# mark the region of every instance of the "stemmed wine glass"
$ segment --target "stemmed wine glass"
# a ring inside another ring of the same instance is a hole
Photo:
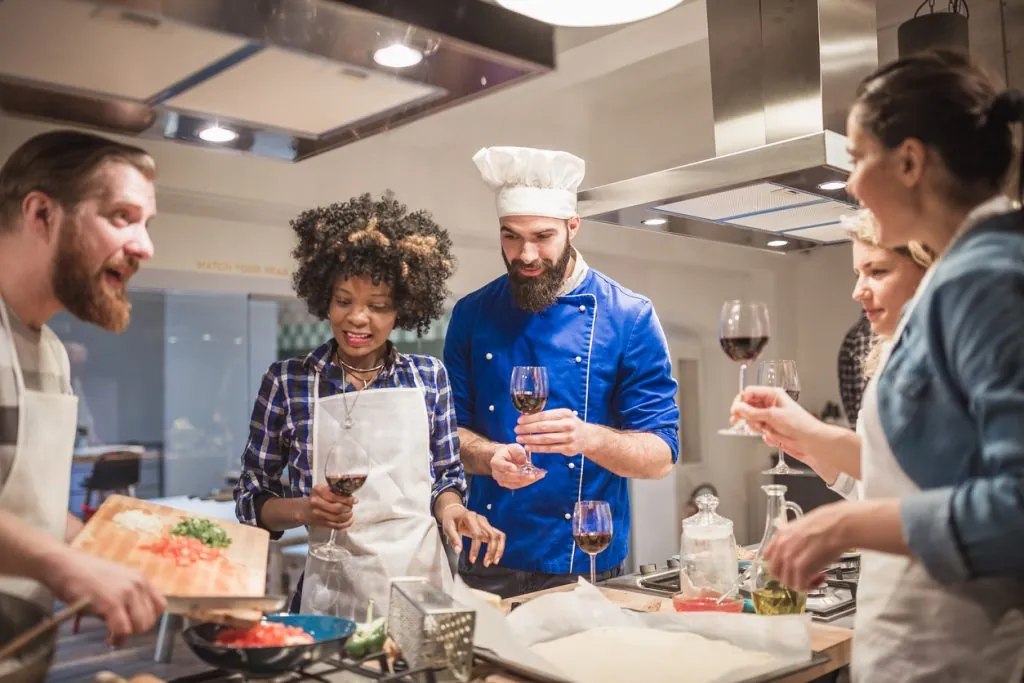
[[[758,385],[782,388],[794,401],[798,400],[800,391],[799,379],[795,361],[789,360],[778,360],[776,361],[760,361],[758,368]],[[778,451],[778,461],[776,466],[761,473],[770,475],[779,474],[797,474],[801,471],[790,467],[786,464],[784,450],[779,446]]]
[[[723,349],[730,359],[741,364],[740,370],[739,389],[741,394],[746,385],[746,372],[748,363],[756,359],[769,341],[769,318],[766,304],[758,301],[731,300],[724,303],[721,312],[719,326],[719,340]],[[731,427],[719,430],[719,434],[734,436],[758,436],[743,419]]]
[[[369,474],[370,462],[369,455],[346,430],[341,439],[331,447],[324,464],[325,481],[335,495],[351,496],[363,486]],[[332,529],[328,542],[311,545],[310,554],[322,560],[329,561],[340,561],[344,554],[341,547],[336,544],[337,529]]]
[[[610,544],[613,532],[613,523],[609,504],[604,501],[589,501],[583,500],[575,504],[572,522],[573,536],[578,547],[590,556],[590,581],[592,585],[596,585],[596,555],[605,550]]]
[[[546,367],[538,366],[517,366],[513,368],[510,385],[510,392],[513,405],[521,414],[526,415],[538,413],[544,410],[549,395],[548,384],[548,373]],[[531,476],[540,476],[546,474],[546,470],[536,467],[532,462],[531,452],[529,446],[523,446],[528,461],[519,467],[519,474]]]

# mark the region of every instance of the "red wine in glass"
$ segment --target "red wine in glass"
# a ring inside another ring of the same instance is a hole
[[[334,494],[348,497],[353,495],[357,490],[361,488],[367,479],[367,475],[345,474],[347,475],[326,475],[326,481]]]
[[[574,540],[581,550],[590,556],[590,577],[592,586],[596,584],[596,555],[604,550],[609,546],[613,533],[613,522],[609,504],[605,501],[594,501],[582,500],[575,504],[572,520],[572,528]]]
[[[746,372],[748,364],[757,359],[768,343],[770,334],[767,304],[756,301],[732,300],[724,303],[721,311],[719,325],[719,339],[722,349],[731,360],[740,363],[739,390],[741,394],[746,385]],[[719,434],[735,436],[759,436],[742,420],[731,427],[719,430]]]
[[[511,395],[512,402],[517,411],[525,415],[534,414],[543,411],[548,397],[538,395],[534,392],[529,390],[522,390],[520,391],[513,391]]]
[[[536,414],[544,410],[549,395],[547,368],[540,366],[515,366],[513,370],[510,382],[510,395],[513,405],[517,411],[524,415]],[[528,461],[520,466],[519,473],[530,476],[539,477],[546,474],[546,470],[536,467],[532,462],[531,450],[527,447],[523,447]]]
[[[368,452],[356,441],[349,431],[345,429],[335,444],[328,450],[322,466],[325,480],[332,492],[338,495],[350,496],[364,485],[370,472],[370,460]],[[339,561],[345,557],[344,549],[336,543],[338,531],[332,527],[329,540],[310,545],[310,554],[319,559],[332,562]]]
[[[720,344],[728,357],[735,362],[748,362],[756,359],[767,344],[769,340],[769,336],[761,336],[759,337],[724,337],[720,339]]]
[[[611,532],[579,532],[573,537],[576,543],[582,551],[590,555],[596,555],[605,550],[610,544],[612,536]]]

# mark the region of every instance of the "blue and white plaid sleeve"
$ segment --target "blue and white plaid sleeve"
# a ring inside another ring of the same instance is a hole
[[[240,522],[252,525],[259,523],[256,499],[267,494],[279,497],[287,496],[281,478],[286,462],[286,449],[280,438],[287,414],[285,405],[286,395],[275,369],[279,366],[275,364],[264,375],[258,395],[255,401],[250,422],[250,435],[241,459],[241,474],[234,493],[236,504],[236,515]]]
[[[434,359],[433,368],[436,396],[432,418],[433,422],[431,445],[434,480],[431,498],[431,506],[432,510],[439,494],[446,490],[454,490],[464,497],[467,488],[464,469],[460,456],[458,430],[455,407],[446,369],[439,360]]]

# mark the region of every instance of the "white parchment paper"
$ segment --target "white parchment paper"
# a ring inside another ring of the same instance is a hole
[[[460,602],[477,610],[475,645],[492,651],[502,659],[522,665],[558,680],[579,683],[560,671],[557,666],[528,650],[533,645],[566,637],[600,626],[614,627],[650,628],[673,632],[685,632],[723,641],[744,649],[771,653],[776,658],[771,665],[756,668],[736,669],[715,683],[734,683],[806,662],[812,657],[809,615],[762,617],[744,614],[712,613],[637,613],[621,609],[585,580],[581,579],[574,591],[549,594],[527,602],[507,616],[474,596],[459,579],[454,597]]]

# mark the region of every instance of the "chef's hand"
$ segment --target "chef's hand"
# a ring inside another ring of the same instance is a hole
[[[485,568],[498,563],[503,555],[506,537],[505,533],[491,526],[486,518],[467,509],[464,505],[452,503],[442,509],[439,520],[450,543],[455,551],[461,553],[462,549],[462,535],[472,539],[468,560],[472,564],[477,562],[482,544],[487,544],[487,549],[483,562]]]
[[[593,438],[593,426],[584,422],[569,409],[556,409],[529,415],[523,415],[519,418],[515,431],[517,435],[517,443],[530,448],[532,452],[554,453],[571,456],[587,452]]]
[[[544,477],[546,474],[532,475],[524,475],[519,472],[519,467],[528,461],[526,453],[522,446],[516,444],[500,445],[496,450],[490,462],[491,475],[500,486],[509,489],[518,489],[534,483]]]
[[[63,603],[71,604],[85,598],[90,599],[90,610],[105,620],[109,631],[108,644],[121,645],[128,636],[146,633],[167,607],[162,596],[142,573],[134,569],[67,548],[54,556],[41,579]]]
[[[823,570],[831,563],[836,561],[850,545],[846,537],[847,519],[857,502],[839,502],[818,507],[801,518],[780,526],[775,537],[764,551],[764,557],[768,560],[771,573],[783,584],[799,591],[806,591],[821,584],[824,580]]]
[[[823,425],[820,421],[791,398],[783,389],[774,387],[752,386],[746,388],[734,401],[731,408],[731,423],[735,424],[743,418],[754,431],[760,432],[765,443],[773,447],[780,447],[788,454],[804,462],[813,459],[813,451],[812,442]]]
[[[355,497],[338,495],[333,492],[327,484],[321,484],[313,487],[309,500],[309,526],[342,530],[349,528],[354,523],[353,506],[358,502]]]

